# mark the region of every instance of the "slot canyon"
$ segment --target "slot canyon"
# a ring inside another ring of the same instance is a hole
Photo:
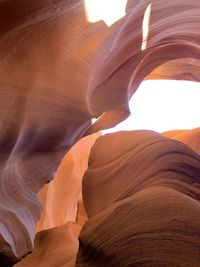
[[[197,116],[198,125],[191,129],[175,128],[160,132],[147,129],[123,130],[104,134],[103,131],[117,126],[131,115],[129,103],[143,82],[154,81],[183,81],[198,84],[200,80],[200,0],[16,0],[0,0],[0,201],[0,267],[200,267],[200,127],[200,118],[198,113],[190,116]],[[184,109],[189,112],[193,104],[189,99]],[[145,113],[149,113],[151,108],[144,105],[143,109]]]

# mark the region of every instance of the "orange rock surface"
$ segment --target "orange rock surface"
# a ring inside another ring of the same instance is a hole
[[[34,249],[32,253],[24,258],[24,259],[15,265],[15,267],[57,267],[55,266],[62,267],[75,267],[75,261],[76,255],[78,248],[78,236],[80,232],[80,225],[76,224],[72,222],[68,222],[68,223],[61,225],[57,227],[42,231],[37,234],[35,240],[34,245]]]
[[[64,156],[76,142],[84,136],[115,125],[130,115],[128,104],[130,98],[144,79],[179,79],[195,81],[199,81],[200,51],[199,43],[200,39],[200,2],[196,0],[171,0],[167,1],[159,0],[129,0],[126,9],[126,15],[109,27],[102,21],[91,23],[86,20],[84,1],[80,0],[67,1],[63,0],[44,0],[38,1],[16,0],[1,0],[0,5],[0,108],[1,113],[0,130],[0,238],[0,262],[6,267],[6,258],[9,265],[20,259],[34,249],[35,228],[41,216],[42,206],[37,194],[44,185],[52,180],[57,169]],[[45,203],[44,211],[46,215],[42,216],[38,229],[59,225],[68,218],[74,218],[75,210],[71,205],[68,215],[61,209],[59,219],[54,218],[56,208],[62,198],[62,194],[55,200],[52,194],[53,187],[49,186],[42,194]],[[146,47],[142,48],[144,31],[143,27],[145,14],[150,5],[149,33],[146,37]],[[47,216],[47,208],[54,199],[55,205]],[[99,118],[96,122],[92,124],[92,118]],[[74,203],[75,198],[69,202]]]
[[[88,164],[88,159],[90,151],[92,146],[95,141],[100,135],[98,134],[91,135],[82,139],[76,144],[73,147],[66,155],[62,161],[58,169],[53,181],[43,187],[39,193],[39,197],[41,201],[43,208],[42,212],[41,217],[37,225],[37,231],[52,228],[63,224],[67,222],[76,222],[79,216],[84,218],[84,214],[77,214],[78,204],[81,205],[82,199],[82,178],[87,168]]]
[[[180,141],[188,145],[196,152],[200,154],[200,141],[199,143],[200,137],[200,128],[195,128],[197,129],[187,130],[176,130],[170,131],[163,133],[164,136]]]

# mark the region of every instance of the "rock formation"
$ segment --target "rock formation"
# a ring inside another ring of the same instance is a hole
[[[64,224],[57,227],[41,231],[41,232],[37,233],[34,244],[34,248],[33,252],[18,263],[13,266],[18,267],[57,267],[55,266],[62,267],[75,267],[75,260],[78,249],[78,236],[80,232],[80,225],[76,224],[72,222],[68,222]]]
[[[180,160],[187,180],[190,185],[190,178],[196,175],[190,175],[191,166],[186,165],[184,161],[189,163],[188,158],[196,156],[192,150],[179,142],[171,141],[154,132],[136,131],[132,132],[125,132],[116,134],[108,135],[99,139],[92,149],[89,161],[89,168],[85,174],[86,184],[84,181],[84,189],[86,209],[92,202],[92,206],[99,203],[100,199],[104,202],[104,197],[111,198],[113,193],[117,190],[123,190],[123,186],[131,190],[131,183],[139,183],[140,179],[144,182],[138,186],[141,187],[132,194],[136,196],[142,190],[146,191],[146,186],[152,189],[153,195],[162,183],[162,179],[166,178],[166,193],[176,180],[183,176],[179,170]],[[69,222],[65,224],[63,220],[63,225],[40,232],[36,236],[34,252],[28,256],[17,264],[16,267],[35,267],[33,266],[50,267],[58,266],[69,267],[74,266],[76,255],[78,248],[78,235],[81,229],[83,221],[76,223]],[[99,252],[97,247],[96,256],[93,251],[95,244],[92,240],[90,245],[86,254],[94,266],[126,266],[124,259],[121,263],[110,263],[110,259],[106,259],[102,264],[103,257],[101,255],[102,251]],[[198,144],[199,129],[187,131],[174,131],[163,134],[174,138],[176,134],[182,132],[182,142],[190,144],[187,140],[192,139],[194,149],[194,144]],[[63,161],[60,170],[64,168],[65,165],[69,166],[68,159],[86,145],[88,138],[78,143],[68,154]],[[109,155],[117,158],[116,162],[112,157],[112,163],[106,161],[111,159],[107,156],[103,158],[102,154],[105,150],[105,146],[110,148]],[[171,258],[169,262],[169,266],[177,266],[172,260],[170,249],[167,253],[163,252],[163,257]],[[174,209],[175,222],[181,214],[177,211],[176,202],[171,204],[171,209]],[[101,238],[102,236],[101,227],[97,227],[91,236],[95,238],[98,232]],[[147,155],[146,164],[150,163],[151,167],[145,167],[145,171],[142,171],[144,166],[143,154]],[[188,256],[187,266],[197,266],[198,260],[195,264]],[[147,199],[148,204],[153,209],[157,202],[152,202],[152,199]],[[157,254],[159,245],[153,244],[151,250]],[[55,178],[59,184],[63,172],[60,171]],[[169,209],[162,210],[163,217],[169,217]],[[108,229],[105,228],[105,234],[109,235],[112,228],[109,223]],[[106,158],[103,164],[104,166],[95,165],[98,161]],[[51,218],[63,218],[63,213],[56,216],[56,212]],[[135,220],[135,216],[125,217],[130,222]],[[81,164],[77,161],[74,165],[75,170],[79,168]],[[64,202],[61,206],[70,208],[69,202]],[[114,217],[112,222],[109,216],[109,222],[117,224],[118,220]],[[66,186],[66,197],[72,196],[73,192],[70,194]],[[85,241],[81,239],[81,249],[90,238]],[[99,201],[86,200],[91,197],[96,197]],[[124,204],[125,199],[118,201],[119,206]],[[178,249],[182,254],[184,249],[179,244]],[[94,191],[87,188],[87,182],[89,186],[94,186]],[[168,223],[164,219],[163,226],[169,227]],[[177,224],[177,232],[179,232],[182,226]],[[129,235],[134,239],[134,233],[129,231]],[[96,186],[95,182],[102,179],[101,183]],[[87,260],[82,266],[90,266]],[[148,215],[148,212],[143,211],[143,207],[139,207],[141,211]],[[77,180],[74,175],[72,182],[77,183]],[[152,219],[153,223],[159,227],[156,220]],[[109,241],[114,248],[112,242],[119,243],[110,239]],[[100,259],[96,262],[96,257],[98,258],[98,253],[100,253]],[[139,248],[143,247],[143,243],[138,243]],[[42,214],[44,219],[46,215],[48,222],[48,214]],[[168,264],[162,259],[159,267],[163,263]],[[143,266],[153,266],[153,263],[147,264]],[[182,180],[177,186],[184,185]],[[183,138],[185,132],[189,138]],[[184,266],[182,257],[180,266]],[[88,178],[92,178],[93,182],[87,181]],[[163,200],[163,205],[167,205],[166,200]],[[88,223],[93,220],[93,216],[89,219]],[[192,216],[186,214],[189,220]],[[167,178],[168,178],[171,183],[167,184]],[[109,183],[113,187],[110,191]],[[125,236],[123,242],[126,242],[127,238]],[[117,191],[120,198],[122,194]],[[46,198],[47,204],[49,206],[48,198]],[[60,192],[59,187],[54,187]],[[98,218],[105,213],[100,213]],[[169,235],[174,235],[174,230]],[[45,207],[45,200],[43,199],[43,204]],[[132,249],[128,251],[132,255]],[[140,257],[144,256],[142,251]],[[197,185],[194,182],[194,189]],[[156,261],[155,254],[153,261]],[[109,180],[108,175],[112,175]],[[115,210],[117,205],[113,205]],[[185,236],[186,242],[187,244],[187,236]],[[102,248],[107,251],[107,247]],[[131,171],[131,177],[128,176]],[[158,211],[158,217],[161,211]],[[120,151],[123,146],[124,150]],[[166,157],[170,157],[170,161]],[[133,167],[137,164],[137,168]],[[171,202],[175,201],[171,198]],[[186,207],[186,203],[182,208]],[[174,244],[174,236],[172,241]],[[156,267],[160,263],[156,263]],[[120,147],[117,150],[116,146]],[[176,190],[181,188],[177,187]]]
[[[91,23],[86,20],[83,0],[45,0],[37,1],[15,0],[2,0],[0,4],[0,104],[1,110],[0,143],[0,260],[3,266],[10,265],[32,251],[35,234],[35,227],[41,215],[42,207],[37,194],[45,184],[52,180],[59,164],[66,153],[81,137],[115,125],[129,115],[128,101],[144,79],[183,79],[195,81],[199,81],[199,70],[200,54],[199,50],[200,32],[200,2],[196,0],[167,0],[128,0],[125,16],[109,27],[102,21]],[[149,9],[148,35],[143,46],[144,16]],[[98,118],[96,122],[92,125],[92,118]]]
[[[43,210],[39,221],[37,225],[37,232],[46,229],[52,228],[63,224],[69,222],[75,222],[82,217],[84,217],[84,214],[77,214],[78,205],[81,206],[82,200],[82,178],[88,166],[88,159],[91,148],[96,139],[99,137],[99,134],[95,134],[89,136],[82,139],[76,144],[73,147],[66,155],[62,161],[58,169],[53,181],[43,187],[39,193],[39,197],[43,206]]]
[[[139,266],[150,267],[200,266],[200,235],[200,156],[183,143],[164,137],[160,134],[146,131],[133,131],[131,132],[121,132],[104,136],[99,138],[92,149],[90,156],[90,165],[83,178],[83,198],[87,214],[89,218],[84,226],[80,235],[80,246],[76,267],[91,266]],[[109,146],[109,154],[105,155]]]
[[[170,131],[163,133],[164,136],[177,140],[178,140],[186,144],[191,147],[194,151],[200,154],[200,141],[199,143],[200,137],[200,128],[195,128],[197,129],[187,130],[176,130]]]

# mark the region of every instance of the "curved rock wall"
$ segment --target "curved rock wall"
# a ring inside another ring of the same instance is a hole
[[[200,141],[199,143],[200,137],[200,128],[195,128],[197,129],[187,130],[176,130],[164,132],[163,135],[170,138],[180,141],[186,144],[191,147],[194,151],[200,154]]]
[[[75,260],[78,248],[78,236],[80,232],[80,225],[70,222],[64,224],[57,227],[41,231],[36,234],[34,245],[34,249],[32,253],[13,266],[18,267],[54,267],[58,266],[59,267],[75,267]]]
[[[80,244],[76,267],[91,266],[146,266],[150,267],[200,266],[200,248],[199,244],[200,218],[200,156],[183,143],[164,137],[160,134],[148,131],[134,131],[132,132],[120,132],[103,136],[98,139],[92,149],[90,156],[90,165],[83,178],[83,198],[87,214],[89,218],[82,230],[80,236]]]
[[[110,158],[108,156],[102,157],[101,151],[108,151],[108,147],[111,148],[109,151],[110,156],[113,150],[113,155],[117,153],[124,147],[126,148],[120,153],[124,156],[120,157],[116,155],[118,161],[115,165],[117,169],[115,169],[114,164],[108,164],[106,174],[109,168],[110,170],[114,170],[113,176],[110,181],[113,188],[121,188],[128,182],[126,179],[130,179],[126,177],[129,172],[128,169],[123,167],[123,158],[128,150],[133,156],[126,156],[127,164],[135,166],[134,163],[137,158],[137,153],[132,153],[133,148],[136,150],[138,143],[139,145],[138,156],[143,153],[147,154],[146,150],[150,147],[154,153],[152,153],[152,157],[148,157],[148,160],[152,159],[153,163],[151,166],[153,166],[154,173],[158,172],[160,174],[153,178],[158,183],[163,181],[160,180],[161,172],[163,176],[168,175],[167,169],[162,171],[160,170],[163,165],[168,167],[173,165],[174,169],[170,171],[171,178],[172,182],[174,177],[178,178],[184,174],[177,175],[178,167],[180,163],[177,159],[183,159],[187,157],[183,149],[184,148],[193,158],[194,154],[191,149],[178,142],[170,141],[170,147],[168,147],[168,142],[159,134],[148,132],[136,132],[124,133],[117,136],[111,136],[108,141],[103,140],[98,140],[91,152],[89,163],[89,168],[85,175],[87,183],[87,173],[95,181],[89,181],[88,184],[97,187],[92,183],[99,179],[104,180],[103,188],[107,187],[107,182],[105,180],[105,175],[96,176],[97,171],[104,170],[98,166],[91,169],[91,165],[95,164],[97,160],[108,159]],[[17,264],[16,267],[32,267],[36,266],[43,267],[53,267],[57,266],[62,267],[73,267],[75,263],[76,254],[78,250],[78,236],[84,220],[80,220],[76,223],[68,222],[66,224],[64,219],[61,226],[60,225],[55,228],[51,228],[40,232],[36,235],[34,251],[24,259]],[[52,220],[55,222],[64,218],[62,211],[63,211],[62,207],[66,209],[70,208],[76,204],[78,199],[73,201],[73,197],[67,201],[60,202],[61,208],[52,212],[54,205],[53,201],[51,207],[48,201],[48,198],[42,198],[42,202],[44,206],[49,207],[43,214],[39,226],[45,226],[41,223],[45,221],[52,225]],[[178,140],[181,135],[181,141],[192,147],[197,152],[199,152],[198,146],[199,134],[199,129],[195,129],[193,130],[183,130],[171,131],[163,134],[169,136]],[[90,143],[96,138],[91,136],[80,141],[76,145],[68,154],[63,161],[60,167],[60,170],[68,169],[69,163],[66,159],[70,159],[72,155],[76,156],[76,153],[86,147],[86,142]],[[61,188],[61,181],[68,181],[66,173],[61,177],[63,173],[62,171],[58,171],[58,173],[54,180],[58,186],[55,186],[55,192],[59,193],[65,190],[66,196],[66,200],[70,196],[74,195],[74,191],[68,192],[69,187]],[[97,263],[92,257],[96,257],[93,251],[93,247],[95,244],[91,243],[91,247],[88,248],[88,253],[93,265],[91,266],[113,266],[109,258],[102,263],[101,259],[103,260],[102,256],[100,254],[100,258]],[[160,153],[161,149],[158,150],[156,146],[156,142],[162,144],[162,152],[169,156],[169,150],[171,157],[171,163],[167,163],[165,156],[160,158]],[[108,194],[101,193],[101,186],[97,186],[98,190],[101,195],[94,203],[90,198],[89,204],[92,203],[92,206],[96,205],[99,201],[102,205],[101,199]],[[122,169],[124,174],[122,181],[112,181],[116,178],[115,173],[119,174],[118,169]],[[79,167],[84,166],[79,163],[86,160],[81,157],[81,161],[75,161],[74,169],[77,174]],[[181,216],[180,212],[176,210],[176,203],[172,203],[172,207],[175,215],[177,217]],[[131,179],[134,183],[138,178],[135,174],[137,169],[133,168]],[[88,190],[86,187],[84,191],[86,199],[92,194],[93,190]],[[94,235],[102,235],[101,227],[96,227]],[[185,174],[189,177],[190,170],[191,166],[185,166]],[[150,166],[143,171],[138,173],[144,174],[153,170]],[[165,261],[163,259],[160,263],[156,262],[156,267],[163,266]],[[126,242],[126,236],[120,235],[120,242]],[[170,214],[168,208],[167,210],[162,211],[166,218]],[[123,216],[131,223],[133,218],[129,218],[128,213]],[[152,251],[156,251],[158,254],[156,244],[152,244]],[[59,194],[55,194],[55,203],[60,200]],[[169,258],[173,257],[169,250],[165,255]],[[72,184],[78,185],[77,180],[75,175]],[[110,235],[110,228],[105,228],[106,234]],[[155,203],[148,199],[149,205],[153,205],[159,202],[155,202]],[[143,160],[141,160],[141,164],[136,163],[142,170]],[[155,226],[158,222],[152,216],[153,223]],[[134,207],[137,203],[134,197],[132,205]],[[116,266],[127,266],[123,260],[121,264]],[[192,261],[185,266],[195,266]],[[177,248],[179,246],[178,250],[182,251],[181,244],[177,244]],[[109,191],[109,197],[111,198],[113,191],[113,189]],[[82,249],[83,244],[87,244],[87,240],[84,241],[79,248]],[[178,266],[170,260],[170,266]],[[176,229],[177,234],[180,230],[180,223]],[[143,179],[148,184],[148,175]],[[156,191],[154,186],[152,184],[152,192]],[[140,230],[142,223],[138,225],[138,229],[141,231],[142,227]],[[152,143],[152,137],[158,141]],[[134,239],[134,232],[129,233]],[[165,227],[168,222],[162,221]],[[113,242],[109,238],[104,245],[108,242]],[[187,215],[188,219],[191,217],[191,213]],[[140,186],[142,191],[144,183]],[[160,211],[156,209],[158,216]],[[104,215],[100,211],[99,216]],[[90,266],[87,260],[86,266]],[[52,216],[49,216],[48,209]],[[116,223],[115,218],[113,218],[115,225]],[[116,145],[112,146],[112,141]],[[168,191],[168,187],[163,191]],[[167,202],[167,198],[162,201]],[[112,224],[111,219],[108,224]],[[173,230],[170,235],[174,235]],[[137,246],[142,246],[140,242]],[[153,266],[152,263],[149,265],[144,266]],[[143,206],[140,211],[143,212]],[[113,236],[117,234],[112,232]],[[97,248],[96,254],[99,253]],[[82,152],[79,156],[83,156]],[[140,257],[144,257],[143,253]],[[184,266],[182,262],[180,266]],[[151,173],[148,174],[151,178]],[[74,188],[73,185],[69,188]],[[68,217],[73,219],[73,216]],[[51,182],[52,186],[55,184]],[[45,192],[43,188],[43,195]],[[109,141],[109,147],[107,144]],[[174,149],[170,151],[172,147]],[[176,155],[181,154],[177,157]],[[91,217],[88,222],[90,222]],[[166,203],[162,205],[168,204]],[[91,222],[93,224],[92,219]]]
[[[0,105],[1,109],[0,140],[1,157],[0,162],[0,231],[2,238],[18,259],[33,249],[33,241],[35,237],[35,226],[41,215],[41,205],[36,193],[51,180],[59,164],[67,151],[83,136],[117,124],[129,114],[128,101],[144,78],[163,77],[161,65],[171,61],[167,68],[169,73],[168,78],[198,80],[200,27],[200,2],[196,0],[166,0],[129,0],[127,7],[127,15],[109,28],[101,21],[93,24],[86,21],[83,0],[66,1],[62,0],[43,1],[34,1],[16,0],[14,5],[12,0],[5,0],[0,2]],[[149,25],[149,33],[146,49],[141,49],[143,32],[142,27],[145,11],[150,4],[151,10]],[[92,117],[101,117],[90,127]]]
[[[84,214],[77,214],[78,206],[82,206],[82,178],[87,168],[88,164],[88,159],[90,151],[92,146],[95,141],[100,135],[98,134],[91,135],[82,139],[74,145],[72,149],[66,154],[59,167],[57,171],[53,181],[43,187],[39,193],[39,197],[43,206],[43,210],[41,215],[40,220],[37,225],[37,232],[43,230],[55,227],[64,224],[68,222],[76,222],[79,217],[84,217]]]

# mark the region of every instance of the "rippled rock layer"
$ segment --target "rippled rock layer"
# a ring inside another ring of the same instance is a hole
[[[95,144],[90,155],[90,165],[84,176],[83,183],[83,198],[87,214],[89,218],[84,226],[80,235],[80,245],[76,267],[91,266],[145,266],[152,267],[199,266],[200,260],[200,156],[183,143],[169,139],[157,133],[145,131],[134,131],[132,132],[121,132],[100,137]]]
[[[40,189],[53,178],[59,164],[68,150],[83,136],[115,125],[129,115],[128,101],[144,79],[184,79],[194,81],[199,81],[200,52],[199,46],[200,36],[200,2],[196,0],[170,0],[166,1],[160,0],[129,0],[126,9],[127,14],[121,19],[108,28],[102,20],[96,23],[89,23],[86,19],[83,0],[77,0],[28,1],[22,0],[2,0],[0,4],[0,110],[1,114],[0,133],[0,232],[2,239],[0,250],[3,259],[7,258],[9,263],[18,260],[32,250],[35,236],[35,227],[41,215],[42,207],[37,195]],[[142,47],[144,31],[143,26],[144,16],[147,10],[150,10],[148,27],[149,33],[145,40],[146,46]],[[92,125],[91,121],[93,117],[100,118]],[[4,246],[9,250],[4,253]]]

